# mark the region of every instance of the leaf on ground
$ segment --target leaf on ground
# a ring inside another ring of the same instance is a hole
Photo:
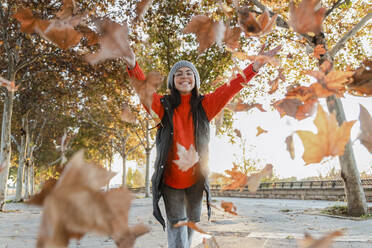
[[[296,32],[303,34],[307,34],[313,36],[321,32],[322,28],[322,25],[327,9],[323,7],[318,8],[319,0],[302,0],[297,8],[294,2],[290,2],[289,10],[290,14],[288,23],[291,28]]]
[[[349,93],[356,95],[365,96],[372,96],[372,62],[371,60],[367,60],[363,62],[363,63],[355,72],[353,76],[353,81],[348,83],[346,87]]]
[[[304,238],[303,239],[298,241],[300,248],[331,248],[332,246],[333,240],[337,237],[342,236],[344,235],[342,231],[340,230],[336,230],[322,237],[318,240],[312,237],[310,234],[306,233]]]
[[[107,192],[103,192],[101,188],[106,185],[115,174],[93,164],[85,162],[83,158],[83,152],[80,151],[73,156],[66,166],[56,184],[44,200],[42,219],[37,242],[37,247],[67,247],[70,239],[75,238],[79,239],[89,232],[94,232],[112,237],[119,246],[117,247],[128,248],[133,247],[135,238],[146,231],[144,226],[139,224],[141,228],[133,227],[128,227],[128,215],[131,202],[132,196],[129,190],[125,188],[112,189]],[[121,246],[121,240],[126,240],[125,244]]]
[[[198,15],[193,17],[183,30],[183,34],[195,33],[199,46],[198,48],[199,54],[203,53],[206,49],[210,47],[216,43],[221,43],[224,37],[226,26],[221,22],[216,22],[210,18],[206,16],[202,15]]]
[[[137,3],[136,10],[136,15],[137,15],[135,19],[134,18],[134,22],[137,22],[142,19],[143,16],[147,11],[151,5],[152,4],[152,0],[141,0],[141,1]]]
[[[136,78],[132,77],[131,76],[130,81],[140,99],[142,104],[150,111],[151,107],[153,99],[153,95],[156,91],[158,87],[162,84],[164,78],[159,72],[153,71],[147,74],[145,80],[137,80]]]
[[[326,52],[326,51],[323,44],[321,44],[317,45],[314,49],[313,56],[318,59],[320,59],[322,54],[323,56]]]
[[[344,122],[339,128],[336,118],[335,113],[327,114],[319,104],[318,107],[318,111],[314,122],[319,132],[315,134],[309,131],[304,131],[302,130],[296,131],[303,143],[305,151],[302,157],[306,164],[317,163],[321,162],[324,157],[331,156],[340,156],[344,154],[344,150],[346,145],[350,138],[350,133],[351,129],[355,122],[356,121]]]
[[[92,54],[85,55],[84,59],[92,65],[102,62],[108,59],[112,59],[123,58],[126,64],[132,67],[136,66],[135,65],[135,56],[129,43],[128,30],[127,24],[125,23],[121,25],[106,18],[107,19],[100,20],[96,22],[102,36],[99,41],[100,49],[96,52]]]
[[[236,211],[237,209],[235,205],[231,202],[229,202],[221,201],[221,206],[224,210],[225,212],[235,215],[237,215]]]
[[[360,113],[359,117],[360,123],[360,132],[361,132],[358,137],[358,138],[362,144],[366,147],[369,152],[372,153],[372,120],[371,116],[365,107],[363,107],[360,103]]]
[[[132,124],[136,123],[136,117],[132,112],[129,107],[128,104],[124,103],[123,105],[122,103],[122,107],[120,116],[122,121],[125,122],[132,123]]]
[[[184,221],[179,221],[178,223],[174,224],[174,228],[175,227],[187,226],[187,227],[192,229],[198,232],[203,234],[207,234],[207,232],[206,232],[197,226],[195,222],[189,221],[188,222]]]
[[[178,143],[177,144],[177,150],[178,160],[174,160],[173,162],[177,165],[180,170],[184,172],[191,168],[194,165],[199,161],[199,156],[197,151],[195,150],[194,145],[191,145],[188,150],[183,146]]]
[[[13,92],[17,91],[19,87],[19,86],[20,85],[16,86],[14,81],[10,81],[1,77],[0,78],[0,86],[6,87],[8,91]]]
[[[288,136],[287,137],[285,140],[287,150],[290,154],[291,159],[294,159],[295,155],[293,140],[293,136],[292,134]]]
[[[256,137],[264,133],[267,133],[269,131],[262,129],[259,125],[257,128],[257,132]]]
[[[243,7],[238,9],[238,21],[241,28],[244,32],[245,32],[246,36],[260,36],[268,33],[272,31],[274,25],[277,18],[277,14],[270,18],[270,13],[266,10],[259,16],[256,19],[255,13],[251,12],[249,8],[247,7]]]

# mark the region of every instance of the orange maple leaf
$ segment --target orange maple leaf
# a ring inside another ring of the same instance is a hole
[[[259,125],[257,128],[257,132],[256,136],[258,136],[264,133],[267,133],[269,131],[262,129]]]
[[[351,129],[355,122],[356,121],[344,122],[339,128],[336,118],[335,113],[328,115],[319,104],[318,109],[316,117],[314,123],[318,130],[317,134],[307,131],[300,130],[296,132],[302,140],[305,150],[303,156],[303,160],[308,164],[315,163],[319,163],[324,157],[331,156],[339,156],[344,154],[345,145],[349,141]]]
[[[288,23],[293,29],[295,31],[302,34],[308,34],[314,36],[319,33],[322,29],[322,25],[327,9],[323,7],[317,8],[319,0],[302,0],[302,1],[297,8],[294,3],[295,2],[291,2],[289,7],[290,9],[290,15]]]
[[[231,202],[229,202],[221,201],[221,206],[224,210],[225,212],[235,215],[237,215],[236,211],[237,209],[235,205]]]
[[[241,32],[241,29],[238,27],[231,28],[228,26],[227,25],[224,36],[223,41],[230,50],[234,50],[235,49],[240,48],[239,40]]]
[[[134,124],[135,122],[136,124],[136,118],[135,116],[131,111],[128,105],[129,104],[124,103],[123,105],[122,103],[122,107],[120,117],[122,121]]]
[[[322,237],[318,240],[314,238],[309,234],[306,233],[304,238],[303,239],[298,241],[300,248],[331,248],[334,238],[341,236],[343,236],[343,232],[340,230],[336,230]]]
[[[260,36],[269,33],[273,28],[274,25],[277,18],[277,14],[270,18],[270,13],[266,10],[260,15],[256,18],[255,13],[251,12],[249,8],[247,7],[242,7],[244,8],[239,8],[238,13],[238,21],[241,28],[244,32],[245,32],[246,36],[253,36],[251,35]]]
[[[195,34],[199,45],[198,49],[199,53],[203,52],[214,44],[217,43],[221,43],[224,37],[225,32],[226,28],[222,22],[216,22],[210,18],[206,16],[202,15],[198,15],[193,17],[183,30],[183,34],[193,33]]]
[[[174,160],[173,162],[178,165],[179,169],[184,172],[191,168],[193,166],[199,161],[199,157],[198,153],[195,148],[194,145],[191,145],[188,150],[183,146],[178,143],[177,144],[177,150],[178,160]]]
[[[195,222],[189,221],[188,222],[184,221],[180,221],[172,226],[177,227],[186,226],[198,232],[203,234],[207,234],[207,232],[206,232],[197,226]]]
[[[137,3],[136,9],[136,13],[137,15],[135,19],[134,18],[134,22],[138,22],[143,16],[147,11],[151,5],[152,4],[152,0],[141,0],[141,1]]]
[[[255,103],[251,104],[243,103],[243,100],[239,98],[237,101],[230,103],[226,105],[226,108],[234,112],[244,112],[249,110],[253,108],[257,108],[262,112],[267,112],[265,111],[267,110],[263,109],[262,104]]]
[[[359,116],[361,133],[359,134],[358,138],[362,144],[366,147],[369,152],[372,153],[372,120],[371,116],[365,107],[363,107],[360,103],[360,114]]]
[[[107,18],[96,22],[102,36],[99,41],[100,49],[96,53],[85,55],[85,60],[93,65],[104,61],[110,59],[123,58],[127,64],[131,67],[135,67],[135,57],[134,53],[131,48],[129,43],[128,30],[127,24],[125,23],[121,25]]]

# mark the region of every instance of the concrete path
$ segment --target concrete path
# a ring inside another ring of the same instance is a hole
[[[210,222],[207,221],[206,212],[206,207],[203,208],[203,216],[199,226],[211,235],[195,234],[193,247],[201,248],[203,237],[209,238],[213,235],[221,248],[237,247],[241,248],[256,247],[268,248],[275,247],[297,247],[296,240],[302,238],[305,231],[318,238],[327,232],[338,229],[346,228],[346,235],[335,240],[334,247],[354,247],[363,248],[372,247],[372,219],[366,220],[355,220],[336,218],[314,214],[318,210],[328,206],[345,204],[340,202],[313,201],[267,199],[227,198],[214,198],[214,204],[218,206],[221,200],[233,202],[237,207],[238,216],[231,215],[212,208],[212,217]],[[9,203],[6,208],[7,212],[0,212],[0,248],[30,248],[35,246],[41,214],[40,208],[19,203]],[[142,221],[151,227],[151,232],[138,239],[135,248],[167,247],[166,240],[166,234],[152,216],[152,206],[151,199],[145,199],[140,197],[133,202],[130,214],[130,225]],[[88,247],[116,247],[110,238],[89,234],[79,242],[73,241],[69,247],[79,248]]]

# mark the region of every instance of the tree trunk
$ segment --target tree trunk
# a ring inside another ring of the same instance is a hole
[[[30,162],[30,195],[32,196],[34,193],[34,164],[32,160]]]
[[[14,96],[14,92],[7,91],[4,102],[4,106],[2,123],[1,140],[0,160],[0,164],[5,164],[5,168],[0,172],[0,211],[3,211],[5,207],[7,190],[7,183],[9,172],[10,161],[11,153],[11,141],[10,137],[11,133],[11,122]],[[10,79],[14,82],[14,77]]]
[[[368,209],[365,194],[362,185],[359,172],[356,163],[352,147],[350,142],[348,142],[345,148],[345,153],[341,156],[339,156],[339,160],[341,169],[341,176],[344,182],[345,188],[345,193],[347,198],[348,214],[354,216],[360,216],[368,213]],[[327,105],[330,113],[335,111],[337,120],[340,126],[346,119],[341,100],[335,97],[336,96],[332,96],[327,98]]]
[[[145,197],[149,197],[150,195],[150,175],[149,177],[150,170],[149,172],[150,166],[150,154],[151,150],[150,149],[146,149],[146,167],[145,184]]]
[[[24,199],[29,199],[30,194],[29,193],[30,177],[30,172],[29,168],[30,166],[28,162],[26,163],[25,172],[25,190]]]
[[[22,126],[21,143],[21,147],[19,157],[19,165],[17,171],[16,191],[15,201],[18,202],[22,200],[23,183],[24,165],[26,157],[27,145],[28,141],[26,133],[26,125],[27,125],[26,121],[26,117],[22,117]]]
[[[126,163],[126,158],[125,149],[122,154],[122,171],[123,169],[122,176],[122,187],[126,187],[127,182],[127,178]]]

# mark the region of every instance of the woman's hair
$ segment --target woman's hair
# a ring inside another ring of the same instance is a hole
[[[199,92],[196,86],[197,85],[195,85],[191,92],[191,96],[190,101],[191,108],[190,116],[191,118],[191,113],[193,117],[196,117],[196,113],[198,105],[198,102]],[[170,88],[170,102],[172,109],[174,109],[180,105],[181,101],[181,95],[179,91],[174,87],[174,83],[173,82],[173,87]]]

